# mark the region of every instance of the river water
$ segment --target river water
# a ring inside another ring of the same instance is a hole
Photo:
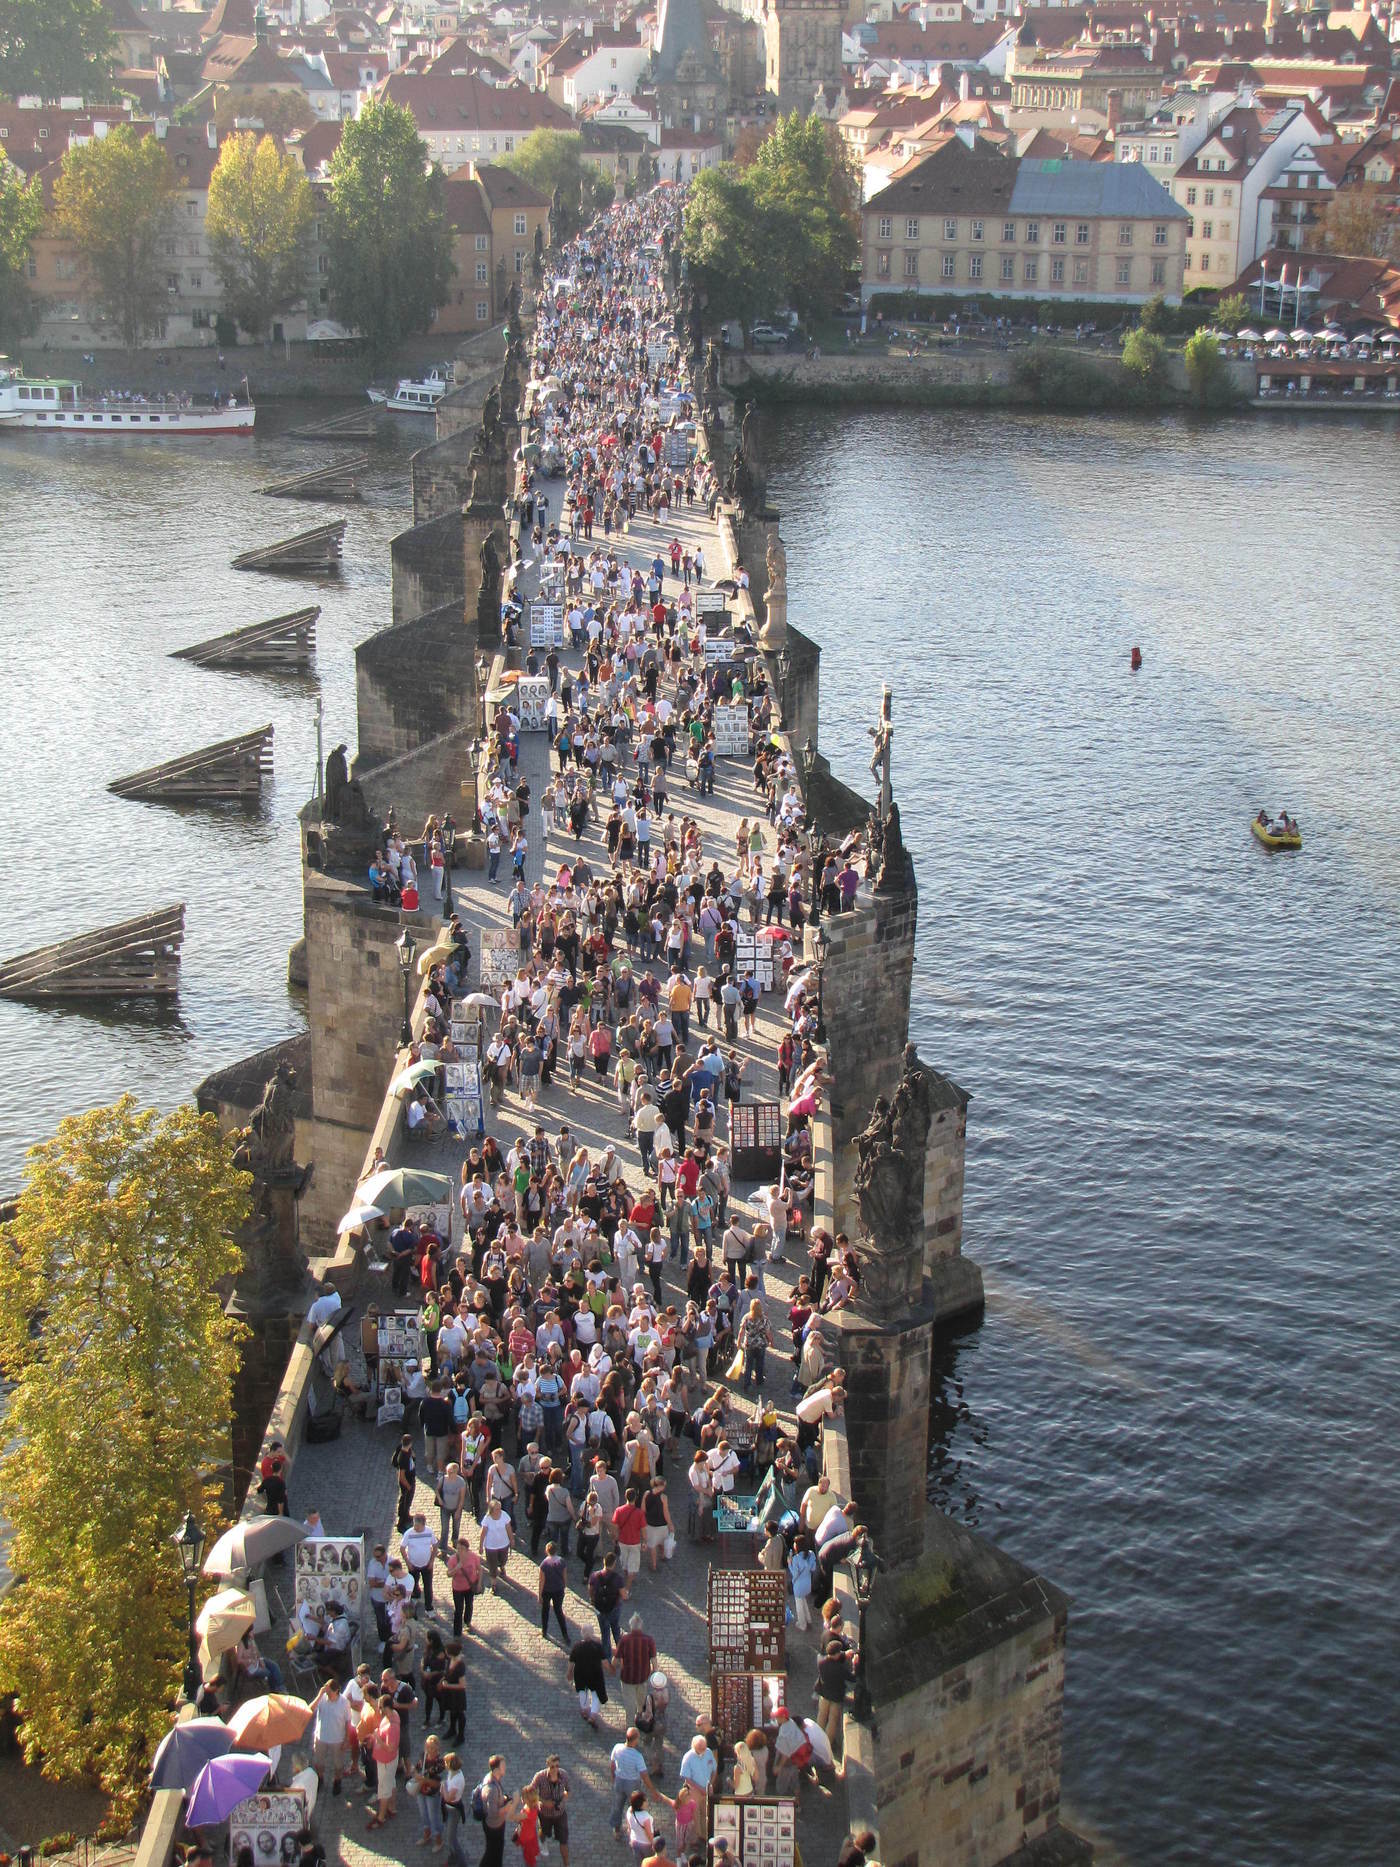
[[[73,441],[7,434],[0,441],[0,677],[8,729],[0,740],[0,795],[5,796],[11,881],[0,895],[0,953],[6,956],[173,901],[188,903],[178,1009],[107,1013],[0,1003],[0,1193],[18,1187],[25,1151],[66,1113],[132,1092],[146,1105],[178,1103],[204,1074],[302,1026],[302,1006],[285,982],[285,953],[302,929],[297,816],[315,780],[315,697],[324,698],[326,747],[355,739],[353,645],[389,620],[389,539],[411,520],[406,458],[431,425],[405,416],[363,480],[364,503],[344,507],[261,496],[259,486],[330,460],[347,449],[286,438],[281,431],[329,411],[288,405],[260,412],[256,438]],[[105,790],[109,780],[272,721],[275,772],[260,809],[177,807],[122,801]],[[207,671],[168,657],[172,649],[318,601],[316,670],[310,678]],[[343,575],[320,582],[232,570],[233,555],[348,513]]]
[[[1047,420],[846,412],[793,414],[769,425],[770,490],[789,550],[789,615],[822,645],[822,744],[840,775],[862,788],[881,677],[895,689],[895,788],[922,889],[913,1022],[922,1053],[970,1089],[965,1248],[986,1270],[988,1314],[943,1354],[931,1494],[1057,1581],[1072,1597],[1065,1767],[1066,1808],[1133,1862],[1346,1863],[1394,1858],[1394,1561],[1400,1506],[1396,1459],[1399,1300],[1394,1141],[1400,1126],[1396,936],[1400,921],[1400,683],[1393,674],[1400,438],[1397,424]],[[1269,856],[1247,831],[1259,806],[1288,807],[1305,830],[1301,855]]]
[[[924,1054],[971,1089],[966,1245],[987,1271],[987,1319],[946,1352],[931,1480],[936,1498],[1042,1569],[1073,1595],[1065,1781],[1069,1810],[1133,1861],[1352,1863],[1392,1853],[1393,1555],[1399,1510],[1393,1141],[1400,1127],[1395,940],[1400,899],[1400,788],[1393,769],[1400,691],[1392,672],[1400,439],[1393,424],[1109,422],[837,412],[788,417],[768,436],[789,558],[791,615],[823,644],[823,743],[842,775],[868,788],[863,749],[882,675],[896,688],[896,785],[922,888],[914,1026]],[[291,409],[246,443],[0,441],[0,665],[9,729],[0,744],[11,858],[0,906],[0,954],[175,900],[189,903],[179,1010],[111,1016],[0,1003],[0,1192],[18,1184],[24,1149],[68,1111],[132,1093],[172,1105],[206,1072],[299,1027],[302,1005],[284,983],[285,953],[301,929],[296,813],[313,783],[315,695],[324,697],[327,745],[355,738],[353,645],[389,618],[388,539],[408,521],[407,451],[424,436],[408,417],[351,509],[343,578],[326,586],[232,571],[234,553],[318,522],[327,508],[260,497],[260,484],[328,458],[329,447],[278,437]],[[109,779],[272,719],[277,773],[258,812],[127,804],[105,792]],[[170,649],[308,601],[323,603],[314,679],[209,673],[167,658]],[[1290,807],[1305,827],[1301,856],[1267,857],[1246,831],[1259,805]]]

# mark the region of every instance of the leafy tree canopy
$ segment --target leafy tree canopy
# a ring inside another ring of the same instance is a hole
[[[13,97],[32,93],[55,101],[61,95],[99,99],[107,94],[114,60],[112,34],[99,0],[0,0],[0,93]]]
[[[26,268],[32,242],[41,230],[44,218],[41,185],[37,178],[27,183],[18,168],[0,152],[0,344],[9,343],[31,332],[38,318],[38,302],[28,287]]]
[[[1221,297],[1217,304],[1215,318],[1217,326],[1223,331],[1232,333],[1247,323],[1250,315],[1248,302],[1242,293],[1232,293]]]
[[[1368,185],[1354,185],[1337,190],[1327,201],[1321,212],[1321,243],[1326,251],[1351,256],[1394,260],[1400,257],[1400,227],[1388,202],[1378,189]]]
[[[240,1326],[225,1317],[219,1291],[242,1262],[231,1236],[247,1215],[249,1177],[237,1169],[215,1119],[187,1107],[162,1117],[128,1098],[61,1123],[54,1138],[32,1151],[17,1216],[0,1238],[0,1363],[15,1383],[7,1420],[10,1448],[0,1461],[0,1513],[9,1521],[15,1584],[0,1603],[0,1692],[17,1696],[25,1753],[54,1777],[91,1779],[112,1796],[115,1814],[129,1816],[136,1806],[151,1751],[168,1725],[185,1651],[186,1593],[169,1538],[190,1508],[211,1528],[217,1505],[205,1474],[225,1455]]]
[[[857,255],[859,190],[847,158],[829,125],[793,114],[780,118],[742,171],[728,165],[701,173],[690,188],[683,230],[683,249],[693,283],[703,295],[710,323],[734,316],[746,321],[786,303],[805,317],[826,314],[838,303]]]
[[[331,210],[329,230],[330,290],[336,317],[363,335],[372,367],[382,364],[405,337],[427,331],[438,308],[446,302],[453,273],[450,233],[443,210],[441,170],[426,171],[427,151],[409,111],[386,100],[369,104],[358,118],[348,122],[330,166]]]
[[[227,309],[243,329],[254,335],[263,335],[277,315],[298,303],[305,293],[306,245],[314,212],[310,184],[296,159],[280,149],[273,137],[239,133],[225,141],[210,182],[206,229],[208,245],[224,291]]]
[[[594,166],[583,159],[583,137],[577,132],[541,128],[530,133],[502,163],[552,202],[558,190],[560,211],[559,238],[566,240],[572,237],[597,213],[614,200],[613,184]]]
[[[176,184],[174,167],[162,142],[123,123],[105,137],[67,150],[53,194],[59,228],[78,245],[103,312],[118,325],[126,348],[134,350],[142,334],[162,316],[168,303],[158,245],[171,220]]]

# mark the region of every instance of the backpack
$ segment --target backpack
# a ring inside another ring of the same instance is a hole
[[[638,1731],[644,1735],[650,1735],[655,1729],[655,1707],[652,1693],[648,1690],[640,1710],[636,1715],[635,1724]]]
[[[473,1818],[484,1826],[486,1819],[485,1791],[489,1780],[489,1776],[476,1785],[472,1792],[471,1801],[471,1813]]]

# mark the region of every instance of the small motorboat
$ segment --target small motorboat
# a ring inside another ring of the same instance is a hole
[[[1266,811],[1261,810],[1251,824],[1252,833],[1267,848],[1273,850],[1300,850],[1302,846],[1301,832],[1296,821],[1285,812],[1271,819]]]

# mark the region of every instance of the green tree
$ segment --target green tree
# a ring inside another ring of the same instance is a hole
[[[11,1448],[0,1462],[0,1512],[9,1522],[15,1584],[0,1603],[0,1691],[17,1696],[25,1753],[54,1777],[91,1779],[112,1796],[115,1814],[129,1816],[136,1806],[151,1749],[167,1726],[185,1652],[186,1601],[169,1537],[190,1508],[209,1525],[218,1505],[206,1475],[224,1454],[241,1327],[225,1316],[218,1291],[242,1263],[232,1235],[247,1215],[249,1176],[239,1171],[214,1118],[187,1107],[162,1117],[127,1098],[60,1124],[54,1139],[32,1150],[16,1217],[0,1239],[0,1363],[15,1383],[6,1425]]]
[[[406,336],[427,331],[438,308],[446,302],[452,277],[451,234],[443,211],[441,171],[426,169],[427,151],[409,111],[385,100],[369,104],[358,118],[345,123],[342,140],[330,164],[331,208],[329,223],[330,291],[336,317],[364,336],[372,367],[383,363]]]
[[[1203,329],[1195,332],[1185,343],[1183,355],[1187,378],[1193,400],[1202,408],[1216,408],[1226,406],[1234,399],[1234,390],[1227,364],[1221,354],[1219,343],[1211,332]]]
[[[682,231],[682,249],[693,285],[700,294],[707,318],[713,324],[735,317],[746,323],[774,305],[775,281],[748,180],[727,164],[700,172],[688,191]]]
[[[1135,398],[1148,403],[1161,400],[1167,385],[1167,354],[1164,339],[1158,334],[1139,325],[1128,333],[1123,343],[1122,362],[1131,380]]]
[[[297,159],[281,150],[272,137],[240,132],[224,142],[209,185],[206,239],[223,287],[227,309],[241,327],[255,337],[264,333],[278,314],[290,309],[305,296],[306,244],[314,215],[311,187]]]
[[[176,181],[174,169],[163,143],[153,136],[140,136],[131,125],[120,125],[103,137],[67,151],[53,193],[59,229],[74,241],[85,263],[102,311],[118,325],[127,350],[134,350],[141,337],[163,315],[167,300],[158,248],[172,217]]]
[[[239,95],[227,90],[216,98],[214,119],[221,136],[233,132],[239,120],[258,124],[265,133],[281,140],[296,132],[308,129],[318,120],[304,92],[265,89]]]
[[[49,99],[67,95],[94,99],[107,95],[114,60],[112,32],[99,0],[0,0],[0,95],[36,94]]]
[[[32,331],[38,319],[39,302],[29,289],[26,271],[31,245],[43,226],[44,213],[41,185],[37,178],[27,183],[19,170],[0,153],[0,343],[12,342]]]
[[[1247,323],[1250,314],[1247,300],[1242,293],[1231,293],[1220,298],[1217,304],[1215,316],[1216,327],[1222,331],[1232,333]]]
[[[1354,184],[1340,189],[1329,197],[1321,212],[1320,243],[1326,251],[1352,256],[1393,260],[1400,256],[1400,229],[1387,199],[1376,186],[1364,184]]]
[[[1171,315],[1166,306],[1164,294],[1156,294],[1143,303],[1139,314],[1138,328],[1145,333],[1162,336],[1171,328]]]
[[[531,132],[501,164],[522,178],[552,203],[557,189],[560,209],[559,238],[567,241],[615,198],[613,184],[593,165],[583,160],[583,139],[580,133],[543,128]]]
[[[851,165],[833,128],[814,117],[803,118],[794,112],[780,118],[761,145],[744,177],[764,224],[765,247],[781,274],[784,300],[804,317],[827,314],[838,304],[857,259],[860,192]]]

